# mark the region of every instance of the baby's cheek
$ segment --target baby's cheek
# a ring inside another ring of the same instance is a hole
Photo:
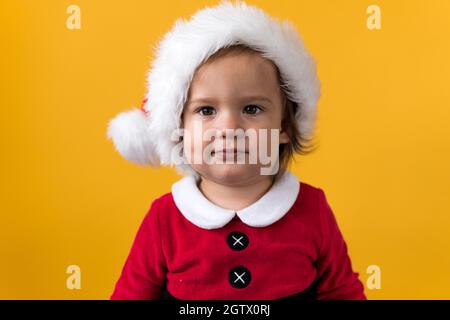
[[[278,148],[274,148],[279,145],[279,132],[276,131],[272,129],[268,129],[264,128],[265,129],[260,129],[258,130],[257,139],[257,149],[258,155],[262,153],[264,155],[268,156],[272,156],[273,151],[274,152],[278,153]],[[274,149],[276,150],[271,150]]]
[[[210,141],[204,141],[200,138],[195,138],[191,135],[190,139],[184,139],[183,146],[185,156],[188,162],[192,164],[201,164],[205,162],[205,157],[210,155],[211,151],[213,150],[212,146]]]

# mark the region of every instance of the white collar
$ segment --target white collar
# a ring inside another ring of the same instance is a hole
[[[281,219],[289,210],[293,205],[296,200],[300,190],[300,183],[296,176],[286,171],[261,198],[249,206],[241,210],[230,210],[220,207],[208,200],[198,188],[196,179],[193,175],[186,176],[172,185],[172,193],[174,201],[177,207],[186,219],[201,228],[206,229],[215,229],[223,227],[237,215],[241,221],[250,226],[255,227],[265,227]]]

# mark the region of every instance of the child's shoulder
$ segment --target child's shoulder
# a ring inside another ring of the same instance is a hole
[[[313,200],[321,200],[325,197],[325,193],[323,189],[322,188],[312,184],[301,181],[299,181],[300,185],[300,195],[305,198],[307,198]]]
[[[330,209],[330,205],[327,198],[326,193],[323,188],[314,184],[309,183],[300,181],[300,189],[298,197],[296,204],[298,208],[302,208],[306,211],[316,214],[322,212],[326,212]]]
[[[321,188],[308,182],[300,181],[299,179],[300,186],[305,189],[309,192],[320,192],[318,191],[322,189]]]
[[[174,207],[174,203],[172,199],[172,195],[170,191],[166,193],[156,197],[151,200],[146,213],[144,217],[144,223],[151,224],[160,224],[161,219],[168,215],[172,210],[168,210],[173,207]],[[165,214],[161,214],[162,211]]]
[[[162,207],[166,207],[169,205],[173,205],[173,199],[172,192],[168,192],[163,194],[162,194],[153,199],[151,203],[151,208],[149,209],[156,209]]]

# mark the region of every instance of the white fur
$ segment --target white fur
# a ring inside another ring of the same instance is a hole
[[[112,137],[115,146],[122,156],[131,161],[141,164],[154,165],[173,165],[171,157],[172,151],[178,141],[171,141],[171,133],[180,126],[180,118],[195,69],[210,56],[221,48],[234,44],[241,43],[262,51],[262,55],[275,63],[280,71],[288,97],[299,104],[296,116],[300,132],[309,138],[313,135],[316,116],[317,102],[320,96],[320,82],[317,77],[316,63],[304,46],[302,40],[292,24],[287,21],[280,21],[271,17],[262,10],[241,1],[231,2],[223,0],[217,6],[204,8],[196,13],[188,20],[179,17],[170,31],[166,33],[156,48],[155,58],[148,75],[148,100],[145,105],[146,114],[139,110],[119,115],[110,123],[108,136]],[[196,175],[189,165],[177,165],[178,172],[190,175]]]
[[[116,148],[122,156],[128,160],[141,165],[148,165],[159,166],[159,157],[154,153],[155,148],[153,141],[151,132],[148,129],[148,119],[141,110],[135,108],[129,111],[123,112],[119,114],[111,120],[108,126],[108,137],[112,139]]]

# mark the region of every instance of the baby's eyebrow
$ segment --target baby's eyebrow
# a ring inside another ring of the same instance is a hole
[[[272,100],[270,98],[263,96],[245,96],[247,97],[242,97],[242,100],[250,101],[248,100],[256,101],[254,100],[261,101],[265,101],[271,103],[272,103]]]
[[[217,101],[217,99],[213,97],[202,97],[204,98],[200,98],[189,100],[188,100],[187,104],[198,103],[216,103]],[[271,103],[272,103],[272,100],[270,98],[263,96],[243,96],[245,97],[241,97],[240,100],[245,101],[265,101]]]

